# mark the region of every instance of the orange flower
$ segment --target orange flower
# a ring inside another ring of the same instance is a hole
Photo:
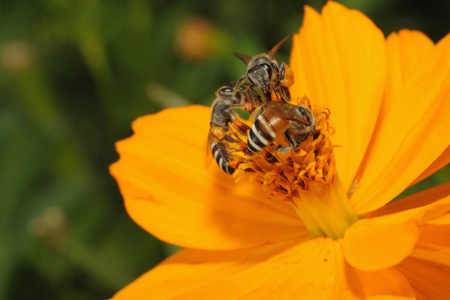
[[[329,164],[324,167],[319,154],[309,167],[316,169],[283,178],[275,172],[261,181],[256,174],[253,179],[269,188],[283,179],[288,188],[294,188],[284,201],[273,197],[268,199],[260,184],[245,179],[237,183],[215,165],[206,170],[203,166],[202,149],[209,123],[209,108],[197,106],[166,110],[154,115],[141,118],[133,123],[134,136],[116,144],[121,159],[111,166],[111,172],[118,182],[128,213],[142,227],[160,239],[185,248],[117,293],[113,299],[132,299],[201,298],[205,299],[258,298],[343,299],[385,297],[408,299],[444,299],[450,294],[450,182],[396,201],[389,202],[410,185],[423,179],[450,162],[450,55],[450,34],[435,45],[420,32],[404,30],[385,39],[379,29],[360,12],[347,9],[334,2],[328,2],[321,15],[306,6],[303,26],[295,36],[290,65],[295,75],[295,83],[291,90],[292,100],[307,95],[314,105],[327,108],[331,111],[330,122],[336,133],[330,137],[335,147]],[[244,168],[239,168],[234,177],[246,176]],[[333,175],[325,180],[323,170]],[[308,181],[300,186],[299,179]]]

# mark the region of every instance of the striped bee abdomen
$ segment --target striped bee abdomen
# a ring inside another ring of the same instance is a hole
[[[224,144],[220,142],[214,142],[209,146],[211,146],[211,150],[214,157],[218,165],[222,170],[228,174],[232,175],[234,173],[235,169],[228,164],[232,160],[232,156],[229,152],[229,148]]]
[[[261,151],[272,143],[278,136],[274,129],[270,123],[265,117],[262,113],[255,121],[251,128],[251,129],[248,135],[248,139],[247,148],[250,153],[256,153]]]

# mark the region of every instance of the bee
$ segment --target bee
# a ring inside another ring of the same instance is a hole
[[[249,154],[260,152],[271,144],[275,139],[284,134],[289,146],[279,146],[277,150],[278,153],[286,152],[293,149],[296,149],[315,132],[315,119],[310,109],[304,105],[294,105],[282,102],[267,102],[261,106],[257,112],[255,121],[252,126],[248,134],[248,140],[247,147]]]
[[[288,35],[270,50],[268,54],[266,53],[260,54],[253,57],[240,53],[234,53],[235,56],[244,62],[247,66],[246,76],[253,87],[259,88],[267,101],[279,99],[278,101],[282,100],[288,103],[290,96],[288,88],[293,85],[294,81],[293,73],[289,67],[283,61],[279,66],[274,57],[283,44],[284,44],[289,37]]]
[[[229,147],[226,142],[234,142],[233,138],[227,134],[229,129],[229,123],[235,121],[238,116],[234,109],[239,108],[244,110],[253,111],[255,107],[261,103],[261,101],[258,95],[254,93],[248,88],[242,88],[242,84],[245,78],[243,75],[237,83],[234,88],[226,86],[220,88],[216,93],[216,98],[212,105],[210,128],[207,143],[208,151],[214,158],[221,169],[228,174],[233,174],[237,165],[234,161]]]

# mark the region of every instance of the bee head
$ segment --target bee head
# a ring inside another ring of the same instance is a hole
[[[216,94],[217,96],[223,98],[229,98],[233,96],[234,90],[233,88],[226,86],[222,87],[216,92]]]
[[[264,90],[266,89],[277,80],[279,71],[277,61],[267,55],[260,55],[251,61],[248,66],[247,75],[248,78],[251,83]]]
[[[303,105],[299,105],[296,109],[296,113],[298,117],[297,121],[298,121],[305,124],[305,125],[310,126],[312,125],[314,119],[313,115],[311,111],[307,106]]]

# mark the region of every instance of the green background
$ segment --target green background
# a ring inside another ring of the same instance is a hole
[[[15,0],[0,4],[0,299],[105,299],[175,251],[175,247],[160,242],[133,223],[124,210],[122,199],[114,179],[109,175],[108,166],[118,159],[113,143],[132,134],[130,123],[139,116],[153,113],[164,108],[195,103],[210,105],[217,88],[239,78],[244,72],[244,65],[231,54],[235,51],[251,54],[265,52],[286,35],[297,32],[302,23],[303,5],[308,4],[319,10],[325,1],[177,1],[47,0],[35,1]],[[350,1],[341,1],[349,7],[359,9],[371,18],[385,34],[404,28],[421,30],[436,42],[449,32],[449,1],[375,1]],[[421,189],[450,180],[449,166],[414,189]],[[207,36],[208,46],[197,54],[187,52],[188,46],[200,46],[188,33]],[[278,58],[288,61],[291,40],[280,51]]]

